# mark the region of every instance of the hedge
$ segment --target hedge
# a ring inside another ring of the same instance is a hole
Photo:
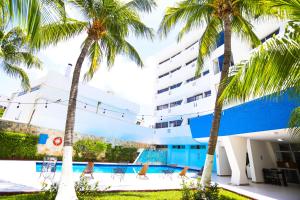
[[[38,136],[33,135],[29,134],[20,133],[8,132],[0,131],[0,159],[23,159],[27,160],[40,158],[41,157],[37,155],[37,152]]]
[[[118,146],[112,147],[112,145],[110,144],[108,145],[107,146],[106,153],[105,157],[106,161],[111,162],[134,162],[137,156],[137,148],[133,147],[126,147]]]

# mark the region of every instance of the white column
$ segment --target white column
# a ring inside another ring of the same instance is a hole
[[[225,148],[221,142],[220,141],[217,143],[216,152],[216,159],[217,171],[217,175],[222,176],[227,176],[231,175],[231,170],[227,155],[225,149]]]
[[[274,161],[274,152],[272,149],[271,144],[272,143],[263,141],[259,141],[248,139],[247,141],[247,145],[249,160],[250,164],[251,176],[253,182],[264,182],[262,170],[264,169],[262,168],[272,168],[276,167],[276,163]]]
[[[245,185],[249,184],[246,174],[246,158],[247,146],[247,142],[246,138],[238,137],[232,137],[228,136],[223,138],[224,145],[229,162],[231,169],[232,173],[231,178],[231,183],[235,185]]]

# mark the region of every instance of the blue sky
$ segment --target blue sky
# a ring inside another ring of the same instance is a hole
[[[95,87],[105,90],[111,90],[120,96],[140,104],[150,105],[153,99],[152,98],[154,91],[154,83],[155,65],[153,62],[153,56],[163,49],[176,41],[176,31],[172,31],[170,36],[162,40],[157,38],[153,41],[132,37],[128,38],[131,43],[135,46],[147,66],[143,69],[138,68],[133,62],[122,56],[117,57],[115,65],[111,70],[107,70],[104,64],[96,74],[94,79],[89,84]],[[42,60],[44,69],[42,71],[36,70],[29,70],[28,72],[32,82],[45,75],[46,75],[49,70],[53,70],[63,74],[68,63],[76,64],[75,63],[80,51],[80,45],[86,35],[81,35],[66,42],[62,42],[56,46],[52,46],[38,53],[39,58]],[[142,14],[142,18],[145,23],[156,31],[160,21],[167,6],[174,5],[174,0],[157,0],[158,6],[151,14]],[[10,96],[12,92],[20,90],[20,81],[9,77],[0,70],[0,95]],[[71,17],[75,17],[78,13],[72,8],[68,8]],[[85,62],[85,67],[87,66]]]

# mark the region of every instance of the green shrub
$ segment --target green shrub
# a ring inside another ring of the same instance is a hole
[[[105,157],[106,161],[111,162],[132,162],[136,159],[137,155],[137,148],[133,147],[126,147],[118,146],[112,147],[112,145],[108,143]]]
[[[4,108],[0,108],[0,119],[3,115],[5,110]]]
[[[210,187],[203,188],[200,183],[200,179],[198,179],[196,184],[192,183],[194,182],[186,183],[183,179],[182,187],[183,185],[182,192],[182,196],[181,200],[223,200],[227,200],[227,197],[223,196],[224,195],[220,196],[219,193],[220,189],[218,188],[217,184],[209,186]]]
[[[38,136],[33,135],[29,134],[19,133],[8,132],[0,131],[0,159],[35,159],[37,155]]]
[[[82,139],[77,141],[73,146],[73,147],[75,151],[75,160],[80,160],[97,161],[101,160],[101,157],[104,152],[105,152],[107,144],[102,141],[102,140],[94,138],[84,138]]]

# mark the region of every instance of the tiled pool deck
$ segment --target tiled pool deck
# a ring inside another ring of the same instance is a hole
[[[137,178],[135,174],[126,174],[123,181],[118,178],[112,178],[110,173],[94,173],[94,179],[90,179],[91,183],[99,182],[99,189],[110,187],[109,190],[113,190],[117,191],[124,190],[158,190],[181,189],[182,179],[178,177],[178,174],[173,174],[172,177],[165,176],[161,174],[148,174],[149,179],[143,179]],[[239,193],[254,199],[269,200],[279,199],[280,200],[300,200],[300,185],[290,185],[287,187],[262,184],[257,184],[251,183],[247,186],[236,186],[230,185],[230,177],[219,177],[214,174],[213,177],[213,181],[219,184],[220,187]],[[27,192],[40,191],[43,178],[40,178],[40,173],[36,172],[30,173],[26,173],[22,172],[26,167],[30,168],[28,164],[24,163],[24,165],[17,168],[10,167],[9,171],[0,171],[0,192]],[[196,181],[194,173],[189,173],[188,176],[189,177],[188,181]],[[61,174],[57,172],[54,179],[54,182],[58,182]],[[79,180],[80,173],[74,173],[74,179],[75,181]]]

